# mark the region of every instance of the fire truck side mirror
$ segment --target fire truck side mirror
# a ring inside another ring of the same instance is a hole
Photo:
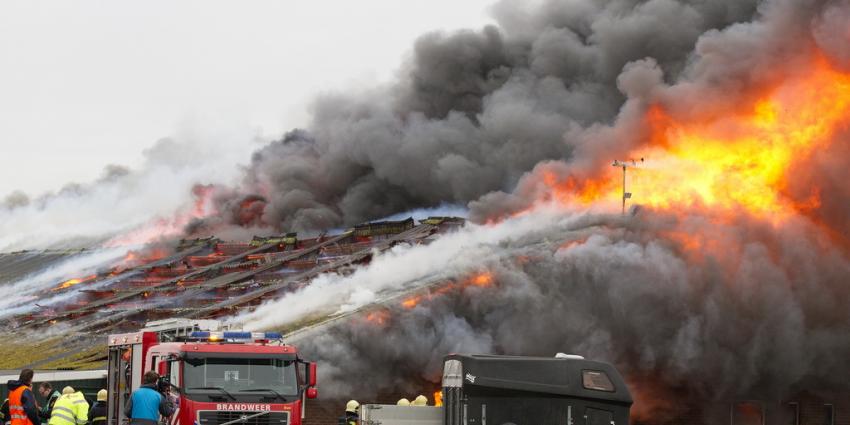
[[[306,390],[306,397],[309,399],[316,399],[318,396],[318,392],[316,388],[311,387]]]
[[[310,362],[312,363],[308,363],[308,386],[311,387],[315,387],[317,383],[317,364],[314,362]]]

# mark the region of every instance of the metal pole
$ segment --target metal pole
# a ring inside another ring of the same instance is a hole
[[[622,210],[621,215],[625,215],[626,192],[626,165],[623,165],[622,170],[623,168],[623,176],[622,197]]]
[[[625,215],[625,206],[627,198],[631,198],[631,193],[627,192],[626,189],[627,168],[631,166],[637,166],[637,164],[633,159],[630,165],[627,161],[613,160],[612,166],[618,167],[622,167],[623,171],[622,196],[622,207],[621,211],[622,215]],[[643,158],[641,158],[641,162],[643,162]]]

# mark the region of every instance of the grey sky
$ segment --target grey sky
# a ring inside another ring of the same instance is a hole
[[[4,1],[0,6],[0,197],[19,189],[31,195],[58,189],[69,181],[88,182],[101,174],[104,166],[111,163],[136,166],[143,160],[142,151],[161,137],[217,137],[233,144],[244,144],[244,158],[259,145],[250,141],[257,136],[269,138],[306,121],[310,97],[324,91],[354,89],[392,78],[417,36],[429,30],[479,27],[491,21],[485,11],[492,0],[456,1],[447,0],[285,1],[202,1],[39,1]],[[240,151],[240,146],[230,146],[228,151]]]

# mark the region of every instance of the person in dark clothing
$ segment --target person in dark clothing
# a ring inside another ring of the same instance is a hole
[[[47,401],[38,414],[43,421],[49,420],[54,405],[57,399],[61,396],[60,392],[53,389],[51,383],[47,382],[43,382],[39,384],[39,394]]]
[[[34,373],[32,369],[23,369],[20,374],[19,380],[11,380],[7,382],[9,394],[9,419],[12,425],[41,425],[41,421],[38,412],[35,396],[31,390],[31,386]]]
[[[88,425],[105,425],[107,421],[107,391],[103,389],[97,393],[97,400],[91,407],[88,413]]]
[[[130,420],[130,425],[157,425],[161,415],[165,417],[171,416],[175,410],[174,406],[167,397],[157,391],[157,383],[159,376],[156,372],[151,370],[145,373],[143,377],[143,385],[132,393],[126,404],[124,413]]]
[[[9,408],[9,401],[7,397],[0,408],[0,425],[4,425],[8,423],[10,419]]]

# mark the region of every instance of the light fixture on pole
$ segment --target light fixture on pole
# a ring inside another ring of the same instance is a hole
[[[634,160],[626,161],[614,160],[611,166],[618,167],[622,167],[623,173],[622,198],[622,214],[625,215],[625,208],[626,200],[631,198],[631,193],[626,191],[626,176],[627,168],[631,167],[635,167],[639,164]],[[644,158],[640,158],[640,162],[643,163],[644,162]]]

